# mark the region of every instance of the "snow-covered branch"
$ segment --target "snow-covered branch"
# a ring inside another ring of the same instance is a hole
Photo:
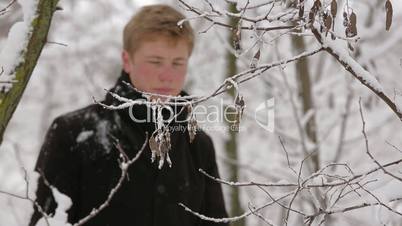
[[[398,117],[402,122],[402,106],[397,106],[394,100],[391,99],[385,92],[383,87],[371,73],[366,70],[350,56],[346,49],[343,48],[336,45],[334,41],[327,39],[323,44],[325,50],[337,59],[342,66],[364,85],[371,90],[388,105],[391,109]]]
[[[276,204],[281,208],[285,209],[287,213],[284,219],[285,223],[292,213],[298,214],[304,217],[307,223],[310,223],[317,220],[319,216],[326,215],[339,214],[363,208],[379,206],[384,206],[390,211],[398,215],[402,214],[392,207],[386,204],[401,201],[402,197],[395,197],[388,200],[383,200],[378,196],[371,192],[367,186],[377,181],[367,179],[371,175],[382,171],[390,173],[385,169],[402,163],[402,158],[395,161],[377,166],[359,174],[355,174],[348,164],[344,163],[332,163],[322,167],[318,172],[303,178],[300,169],[295,182],[280,181],[275,183],[251,182],[233,182],[211,176],[202,169],[198,171],[215,182],[220,183],[224,185],[246,187],[257,187],[270,197],[268,198],[272,201],[257,208],[254,208],[238,216],[226,218],[213,218],[193,211],[183,204],[179,204],[187,211],[205,220],[215,222],[222,222],[235,221],[248,216],[269,206]],[[306,212],[301,209],[296,209],[291,205],[295,200],[307,195],[312,199],[315,199],[312,191],[318,189],[323,191],[328,199],[324,206],[318,206],[315,212]],[[365,196],[360,195],[360,200],[354,200],[362,203],[350,205],[348,200],[352,193],[359,194],[358,191],[366,193],[370,197],[374,198],[376,202],[365,202]],[[351,175],[342,175],[336,174],[330,169],[334,167],[343,167]],[[273,194],[267,190],[268,188],[277,191]],[[275,194],[281,193],[280,197],[275,199]],[[287,188],[292,191],[286,192]],[[289,202],[287,206],[283,204]],[[337,207],[334,209],[335,203]]]
[[[34,69],[37,61],[46,42],[48,32],[54,11],[55,11],[58,0],[17,0],[21,6],[24,14],[24,20],[13,25],[9,32],[7,40],[0,54],[0,64],[2,71],[0,78],[0,143],[2,142],[3,134],[7,126],[10,119],[16,108]]]

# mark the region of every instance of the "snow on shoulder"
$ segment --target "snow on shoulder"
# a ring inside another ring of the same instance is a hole
[[[77,136],[76,141],[78,143],[84,142],[85,141],[89,138],[94,134],[94,131],[90,130],[89,131],[85,131],[79,132],[81,133]]]

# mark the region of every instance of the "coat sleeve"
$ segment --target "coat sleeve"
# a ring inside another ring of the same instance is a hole
[[[205,210],[204,214],[211,217],[218,218],[226,218],[227,216],[221,185],[221,184],[211,179],[207,178],[205,184]],[[206,167],[205,171],[210,175],[214,177],[219,178],[219,173],[218,169],[215,155],[215,151],[213,143],[210,137],[206,136],[207,137],[206,142],[206,150],[207,156],[206,163]],[[202,221],[201,226],[228,226],[228,223],[216,223],[208,221]]]
[[[35,170],[42,175],[38,180],[38,185],[36,193],[36,201],[41,207],[44,212],[51,215],[53,214],[57,206],[51,191],[44,181],[43,177],[53,186],[59,190],[60,192],[69,197],[73,203],[71,208],[67,211],[68,215],[68,221],[71,223],[76,221],[76,212],[78,204],[79,184],[79,171],[80,161],[77,157],[77,153],[74,152],[75,141],[72,137],[72,133],[71,128],[74,127],[61,117],[58,117],[52,124],[48,131],[44,142],[41,148],[39,156],[37,161]],[[29,226],[34,226],[42,216],[35,204],[34,206],[34,211]]]

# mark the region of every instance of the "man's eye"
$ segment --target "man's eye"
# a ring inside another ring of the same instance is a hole
[[[156,65],[160,65],[162,63],[159,61],[149,61],[149,63]]]
[[[175,66],[183,66],[185,64],[181,63],[178,63],[176,62],[172,64]]]

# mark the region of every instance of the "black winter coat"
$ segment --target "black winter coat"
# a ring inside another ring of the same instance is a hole
[[[110,205],[85,225],[90,226],[187,226],[225,225],[201,220],[184,210],[178,203],[183,203],[195,211],[211,217],[227,217],[221,186],[199,172],[199,167],[214,176],[219,177],[218,169],[216,164],[214,147],[210,137],[201,131],[197,131],[194,141],[190,145],[188,131],[172,131],[171,138],[172,148],[169,153],[173,163],[170,169],[167,163],[159,171],[157,163],[151,163],[151,152],[148,145],[138,160],[128,170],[128,177],[111,201]],[[136,123],[131,120],[127,109],[115,111],[102,108],[100,105],[94,104],[80,110],[56,118],[48,132],[37,161],[36,170],[43,173],[47,181],[62,193],[70,197],[73,203],[68,212],[68,219],[70,223],[75,223],[104,202],[111,190],[116,184],[121,174],[118,159],[119,152],[116,147],[116,142],[120,145],[128,157],[133,158],[145,141],[145,132],[152,133],[155,128],[155,123]],[[38,182],[37,201],[47,213],[53,213],[57,205],[50,191],[41,177]],[[128,75],[123,72],[116,85],[111,91],[125,97],[134,99],[142,97],[122,81],[129,82]],[[148,108],[143,105],[136,105],[133,109],[133,113],[136,118],[144,118]],[[108,94],[104,103],[110,105],[117,105],[121,103]],[[29,225],[35,225],[41,215],[36,208]],[[176,125],[186,126],[176,122]]]

